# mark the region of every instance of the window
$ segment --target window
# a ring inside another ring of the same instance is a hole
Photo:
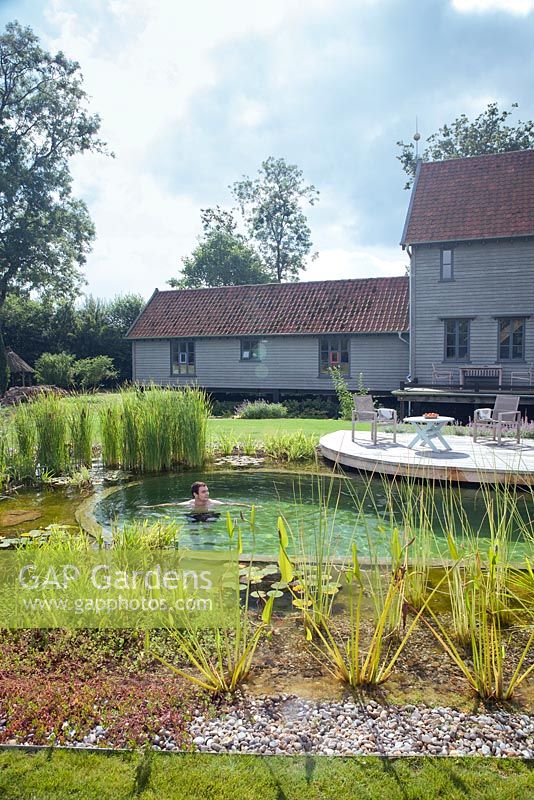
[[[498,360],[524,360],[525,326],[525,318],[504,318],[498,320]]]
[[[445,331],[445,351],[444,356],[445,360],[466,361],[469,357],[469,343],[470,323],[470,319],[447,319],[444,321]]]
[[[453,249],[441,249],[440,266],[440,277],[441,281],[454,281],[454,272],[453,268],[454,260]]]
[[[246,361],[261,361],[260,339],[255,339],[247,338],[245,339],[241,339],[241,360]]]
[[[349,375],[349,341],[347,337],[324,337],[320,339],[320,375],[328,375],[328,371],[330,367],[339,367],[342,374]]]
[[[176,340],[171,343],[171,375],[195,375],[195,344],[194,340],[187,340]]]

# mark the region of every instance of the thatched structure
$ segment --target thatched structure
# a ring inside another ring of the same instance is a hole
[[[34,369],[30,366],[18,355],[9,347],[6,347],[6,356],[11,376],[21,375],[22,382],[22,386],[26,386],[26,380],[30,385],[32,382],[32,376],[34,373]]]

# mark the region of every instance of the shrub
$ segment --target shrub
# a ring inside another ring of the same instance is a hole
[[[247,419],[283,418],[287,416],[287,408],[281,403],[270,403],[262,399],[253,402],[245,401],[236,407],[235,412],[236,416]]]
[[[74,366],[74,372],[82,389],[95,388],[109,381],[115,380],[119,374],[114,367],[114,363],[111,357],[105,355],[101,355],[93,358],[89,358],[78,360]]]
[[[284,400],[284,405],[288,412],[289,417],[296,418],[337,419],[339,414],[339,404],[337,399],[326,397],[321,397],[317,398],[291,399]]]
[[[35,361],[36,379],[38,383],[53,385],[63,388],[67,388],[73,384],[74,376],[74,365],[75,357],[68,353],[63,352],[55,354],[49,353],[44,353]]]
[[[339,367],[330,367],[329,370],[339,402],[340,408],[340,418],[344,420],[351,420],[352,416],[352,411],[354,407],[353,398],[353,394],[349,389]]]

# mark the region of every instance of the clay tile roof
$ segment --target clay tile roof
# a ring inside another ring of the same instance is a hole
[[[410,244],[467,240],[477,240],[534,235],[534,149],[420,164],[412,192],[412,196],[401,244]]]
[[[126,335],[129,339],[148,338],[303,334],[395,332],[408,331],[408,277],[383,278],[237,286],[156,292]]]

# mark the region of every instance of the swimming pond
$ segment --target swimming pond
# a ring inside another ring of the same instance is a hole
[[[292,530],[291,550],[296,553],[304,548],[311,554],[318,541],[327,542],[330,555],[348,556],[355,542],[361,555],[388,556],[391,531],[395,527],[419,538],[428,537],[430,550],[434,556],[447,555],[447,534],[452,531],[458,540],[470,532],[477,532],[484,546],[489,543],[496,520],[506,515],[511,541],[509,557],[517,560],[528,554],[533,546],[524,537],[534,513],[530,493],[518,494],[514,510],[495,500],[495,496],[479,489],[452,489],[413,483],[384,481],[357,477],[332,477],[298,473],[234,470],[229,472],[214,472],[202,477],[209,485],[211,498],[225,501],[229,505],[215,508],[204,514],[195,514],[183,506],[157,507],[160,503],[176,503],[189,499],[191,482],[199,477],[188,472],[147,478],[138,483],[122,486],[95,504],[95,520],[109,533],[115,525],[138,521],[160,522],[171,521],[180,525],[179,544],[186,547],[221,550],[228,548],[227,515],[240,527],[244,552],[272,556],[278,551],[277,517],[282,514]],[[255,505],[255,520],[253,528],[249,524],[251,505]]]

